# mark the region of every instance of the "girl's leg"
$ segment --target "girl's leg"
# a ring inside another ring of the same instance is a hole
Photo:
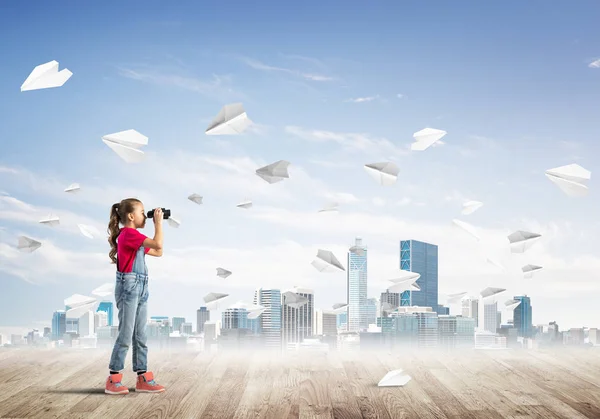
[[[135,292],[138,284],[136,279],[126,278],[118,281],[115,290],[115,297],[117,304],[119,325],[118,326],[118,335],[111,356],[109,367],[110,371],[120,371],[124,369],[124,363],[128,350],[131,345],[134,332],[135,322],[140,293]]]
[[[143,371],[147,371],[147,357],[148,349],[146,344],[147,340],[146,328],[147,322],[147,299],[148,301],[147,281],[143,281],[143,289],[138,303],[133,334],[133,338],[132,355],[133,355],[132,364],[134,372]]]

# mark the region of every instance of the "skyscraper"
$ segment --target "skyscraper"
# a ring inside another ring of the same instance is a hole
[[[392,293],[387,290],[385,291],[387,292],[381,293],[380,302],[380,308],[386,303],[390,304],[394,308],[400,306],[400,293]],[[380,317],[388,317],[389,313],[382,309],[380,309]]]
[[[261,332],[264,338],[265,348],[281,349],[281,326],[282,328],[281,316],[282,312],[281,307],[281,291],[278,289],[264,289],[260,288],[255,291],[253,304],[264,306],[265,309],[259,317],[261,319],[260,324]]]
[[[514,310],[513,315],[514,322],[513,320],[514,326],[518,331],[518,336],[523,337],[532,337],[533,333],[532,314],[532,309],[530,297],[526,296],[515,296],[513,300],[522,301]]]
[[[367,310],[366,306],[367,300],[367,248],[363,246],[361,237],[355,237],[355,246],[348,252],[347,263],[347,290],[348,312],[347,330],[351,332],[356,332],[368,329]]]
[[[204,324],[208,321],[210,320],[210,311],[206,308],[208,307],[202,306],[204,307],[200,307],[197,311],[197,327],[196,329],[197,333],[203,333],[204,331]]]
[[[420,277],[416,283],[422,291],[404,291],[401,295],[401,306],[410,306],[431,307],[435,312],[438,308],[438,246],[431,244],[415,240],[402,240],[400,243],[400,269],[413,272],[419,273]]]
[[[462,316],[468,318],[473,318],[475,321],[475,326],[477,329],[478,325],[479,301],[477,297],[473,296],[468,297],[462,300]]]
[[[97,312],[102,311],[106,312],[107,314],[108,326],[113,326],[113,303],[109,301],[101,301],[99,305],[97,311]]]
[[[62,310],[58,310],[54,312],[52,322],[52,339],[57,340],[62,339],[62,337],[66,332],[66,311]]]
[[[498,317],[497,302],[487,302],[483,304],[483,330],[492,333],[496,333],[498,326]]]
[[[282,297],[282,344],[285,349],[288,343],[301,343],[305,338],[313,336],[314,308],[314,291],[311,289],[295,287],[290,291],[308,299],[308,302],[297,308],[292,307],[285,302],[285,292]]]

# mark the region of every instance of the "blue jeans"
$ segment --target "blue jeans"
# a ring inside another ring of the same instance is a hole
[[[115,298],[118,311],[118,335],[112,353],[109,366],[110,370],[117,372],[123,370],[125,360],[129,347],[132,346],[132,366],[134,372],[147,370],[147,355],[148,349],[146,345],[147,339],[146,331],[147,317],[148,285],[148,275],[133,272],[127,273],[117,272],[115,291]]]

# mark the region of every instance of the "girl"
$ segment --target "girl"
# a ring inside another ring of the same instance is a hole
[[[106,382],[105,394],[129,394],[128,388],[121,383],[125,359],[130,346],[132,346],[132,366],[137,375],[136,392],[162,392],[166,389],[154,381],[153,373],[147,370],[146,325],[147,321],[148,275],[145,260],[145,254],[157,257],[162,256],[163,239],[162,226],[163,214],[160,208],[155,209],[154,216],[155,234],[152,240],[136,230],[145,226],[146,217],[144,207],[141,201],[131,198],[112,205],[108,230],[111,249],[109,255],[111,262],[117,264],[115,298],[118,311],[118,335],[112,353],[109,366],[110,374]],[[119,230],[119,224],[124,226]]]

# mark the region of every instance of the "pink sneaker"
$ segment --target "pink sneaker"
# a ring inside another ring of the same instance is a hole
[[[146,372],[146,373],[139,375],[137,379],[136,388],[136,392],[142,392],[155,393],[164,392],[165,390],[164,386],[159,385],[154,381],[154,377],[152,372]]]
[[[107,379],[105,389],[105,393],[113,395],[128,394],[129,392],[128,388],[121,383],[123,375],[121,374],[111,374]]]

